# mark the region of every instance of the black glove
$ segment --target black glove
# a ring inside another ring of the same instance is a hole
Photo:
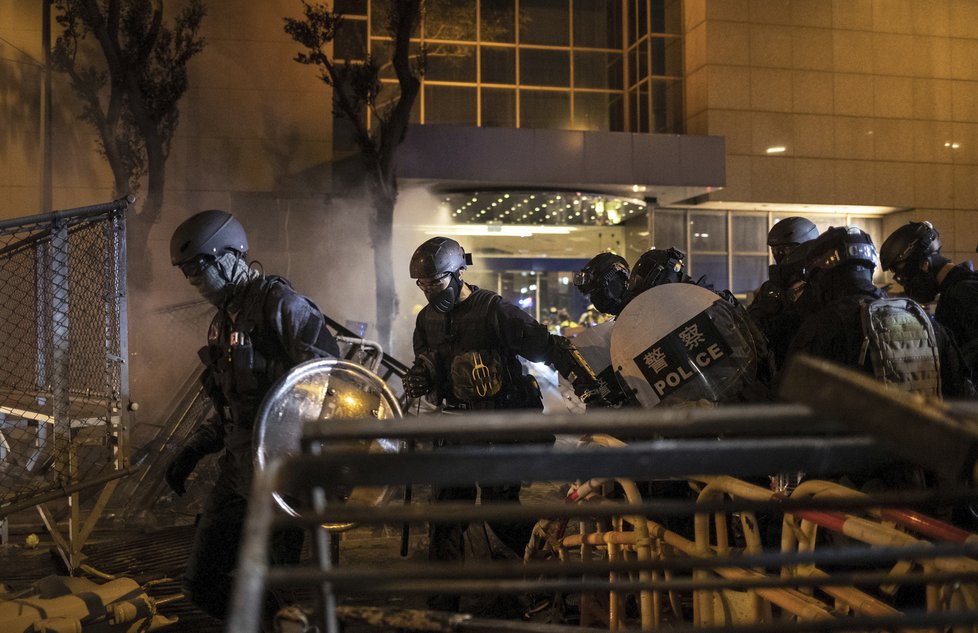
[[[586,404],[590,403],[594,404],[599,403],[602,399],[602,384],[600,380],[591,380],[580,378],[572,383],[575,394],[580,398],[582,402]]]
[[[191,447],[184,447],[168,466],[164,478],[169,487],[178,495],[182,495],[186,492],[185,483],[186,479],[193,471],[197,464],[204,455],[199,451]]]
[[[433,382],[428,368],[423,362],[416,362],[412,368],[406,373],[402,380],[405,392],[410,398],[419,398],[429,393],[433,387]]]

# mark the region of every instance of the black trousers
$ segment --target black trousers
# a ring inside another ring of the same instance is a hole
[[[464,532],[467,525],[462,523],[436,524],[429,525],[429,560],[442,562],[451,561],[463,562],[465,557],[464,552]],[[521,522],[488,522],[489,526],[500,540],[505,545],[515,552],[517,556],[522,556],[533,527],[533,522],[519,521]],[[480,486],[482,503],[514,503],[519,501],[520,484],[505,484],[490,486]],[[432,499],[438,502],[451,502],[476,501],[477,486],[436,488],[433,492]],[[459,611],[460,595],[440,594],[431,597],[427,602],[430,609],[443,611]]]
[[[183,580],[183,590],[193,603],[208,614],[219,619],[226,619],[233,586],[233,575],[241,543],[247,504],[247,499],[235,492],[231,486],[219,480],[209,495],[195,532],[193,545]],[[305,532],[301,528],[289,527],[274,531],[269,547],[269,563],[274,564],[294,564],[299,562]],[[267,593],[264,608],[266,618],[270,618],[281,605],[279,599]]]

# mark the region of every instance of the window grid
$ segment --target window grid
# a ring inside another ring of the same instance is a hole
[[[681,133],[681,116],[669,121],[668,113],[676,111],[677,106],[670,103],[664,110],[657,102],[656,84],[682,82],[682,77],[654,73],[652,41],[681,42],[681,34],[653,33],[653,12],[649,5],[636,12],[631,10],[630,3],[623,1],[621,10],[622,48],[611,48],[595,46],[577,46],[575,40],[575,2],[585,2],[589,0],[567,0],[568,22],[567,45],[521,44],[520,0],[514,0],[514,42],[483,41],[482,0],[475,0],[475,41],[466,40],[426,38],[426,22],[420,25],[419,36],[411,42],[431,46],[457,46],[475,48],[475,81],[448,81],[423,79],[418,108],[420,122],[425,123],[428,118],[431,97],[424,86],[467,88],[475,89],[476,125],[484,125],[482,88],[513,89],[515,96],[515,127],[522,127],[524,120],[522,93],[527,90],[566,93],[569,100],[569,119],[560,127],[580,128],[577,94],[607,95],[609,104],[606,122],[599,123],[600,128],[616,131]],[[521,52],[558,51],[567,53],[568,86],[550,86],[526,83],[523,72]],[[577,87],[577,53],[601,53],[609,56],[609,64],[621,66],[621,88]],[[515,51],[515,75],[513,83],[483,83],[483,49],[511,49]],[[365,45],[368,54],[374,54],[378,45],[391,42],[390,38],[376,35],[373,2],[368,2],[367,15],[345,15],[347,21],[366,21],[367,41]],[[641,47],[646,73],[632,82],[632,68]],[[660,91],[666,101],[681,98],[681,90]],[[396,78],[381,78],[381,84],[389,90],[397,90]],[[641,15],[643,25],[630,24],[631,15]],[[664,121],[656,121],[657,109],[667,113]],[[642,5],[648,5],[650,0],[642,0]],[[612,106],[618,100],[621,106]]]
[[[687,255],[688,274],[695,279],[701,274],[696,267],[696,257],[726,257],[727,276],[725,280],[711,279],[715,284],[726,283],[725,288],[731,290],[734,286],[736,257],[765,257],[769,265],[774,263],[769,249],[761,250],[735,249],[733,241],[733,223],[736,218],[761,217],[766,219],[763,240],[766,245],[766,234],[777,220],[797,214],[790,212],[763,212],[720,210],[686,209],[666,209],[671,213],[680,213],[683,227],[683,245],[659,243],[655,228],[655,215],[663,210],[651,210],[653,231],[652,244],[657,248],[680,247]],[[700,216],[716,216],[724,218],[726,229],[726,250],[695,249],[693,242],[693,233],[690,229],[693,214]],[[875,244],[882,229],[882,221],[880,217],[854,214],[842,212],[837,215],[844,220],[844,224],[858,226],[871,235]],[[733,293],[742,299],[765,281],[766,276],[750,282],[751,289]],[[885,280],[881,268],[877,267],[874,282],[881,284]],[[813,216],[811,221],[819,223],[819,216]]]

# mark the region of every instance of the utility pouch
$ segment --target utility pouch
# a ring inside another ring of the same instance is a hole
[[[258,384],[255,372],[255,355],[251,340],[247,333],[239,331],[231,331],[229,342],[229,358],[234,378],[235,390],[239,393],[249,393],[257,390]]]
[[[502,386],[502,368],[499,354],[493,350],[483,350],[463,353],[453,359],[451,367],[453,394],[460,401],[471,404],[492,399],[500,390]]]

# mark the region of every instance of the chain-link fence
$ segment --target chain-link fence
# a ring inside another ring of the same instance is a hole
[[[112,479],[127,466],[127,411],[128,401],[125,217],[128,201],[120,200],[111,203],[0,222],[0,518],[30,505],[61,498]]]

